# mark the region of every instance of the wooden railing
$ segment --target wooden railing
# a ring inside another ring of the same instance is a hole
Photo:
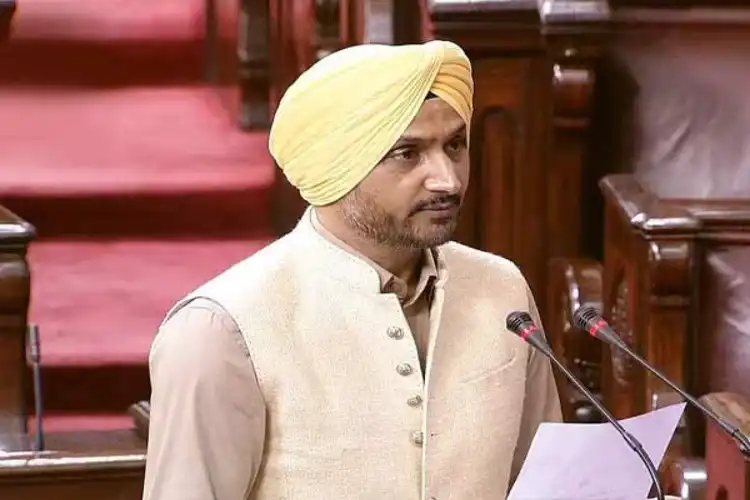
[[[28,314],[30,299],[30,271],[26,256],[28,246],[35,235],[34,228],[0,205],[0,434],[18,435],[26,432],[28,412],[25,404],[27,392],[31,392],[27,374],[26,351],[26,337]]]

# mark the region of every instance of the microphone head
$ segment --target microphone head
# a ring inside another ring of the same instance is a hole
[[[529,326],[534,324],[533,320],[529,313],[520,311],[515,311],[507,315],[506,322],[506,326],[508,330],[514,333],[519,334],[525,330]]]
[[[600,314],[594,307],[588,306],[581,306],[573,313],[573,323],[576,328],[587,332],[599,322],[603,319]]]

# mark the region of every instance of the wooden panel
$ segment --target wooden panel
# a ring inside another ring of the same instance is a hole
[[[598,235],[581,230],[591,194],[596,192],[597,165],[587,160],[587,147],[596,63],[606,40],[606,32],[563,15],[565,8],[556,3],[540,13],[537,2],[512,1],[502,2],[473,2],[445,1],[433,3],[432,16],[433,31],[437,38],[453,40],[463,47],[472,60],[476,84],[475,117],[472,133],[472,180],[456,239],[466,244],[510,258],[518,264],[536,295],[545,323],[550,320],[545,306],[548,262],[554,257],[581,257],[587,241]],[[596,14],[599,3],[589,1],[581,13]],[[555,24],[544,24],[548,12],[557,15]]]
[[[473,121],[471,142],[472,154],[471,177],[457,234],[457,239],[470,245],[478,241],[491,246],[495,252],[511,252],[513,243],[511,238],[516,221],[514,217],[514,205],[517,200],[513,195],[513,187],[523,161],[523,137],[520,133],[525,120],[524,97],[524,83],[528,81],[531,65],[529,59],[497,59],[474,60],[474,68],[476,95],[475,100],[475,116]],[[505,186],[505,192],[494,192],[489,196],[488,187],[493,185]]]
[[[606,202],[605,254],[603,288],[605,316],[616,326],[625,340],[674,381],[692,391],[696,388],[693,381],[686,372],[686,357],[691,344],[693,323],[690,319],[695,304],[693,294],[695,283],[695,240],[702,223],[685,209],[658,198],[629,175],[608,176],[601,182]],[[669,390],[651,377],[645,377],[643,371],[615,350],[603,360],[605,400],[616,417],[623,418],[647,411],[659,404],[658,399],[670,399]]]
[[[523,269],[536,291],[541,292],[540,282],[544,279],[546,262],[545,239],[545,197],[533,195],[528,186],[543,185],[543,147],[539,147],[539,141],[545,141],[544,123],[535,116],[535,107],[529,106],[530,102],[544,102],[543,89],[535,88],[535,82],[546,80],[538,74],[547,71],[542,59],[519,57],[515,58],[475,58],[473,63],[476,89],[475,106],[476,114],[472,128],[472,175],[457,235],[457,240],[512,259]]]
[[[0,436],[0,446],[8,455],[0,455],[0,497],[4,500],[25,500],[32,498],[39,500],[140,500],[142,496],[145,467],[145,443],[131,431],[106,431],[99,432],[55,433],[47,435],[47,451],[41,453],[28,451],[21,439],[12,439],[8,436]]]
[[[224,107],[236,123],[246,129],[265,129],[269,126],[270,66],[269,0],[208,0],[207,5],[207,23],[208,59],[207,64],[208,78],[216,87]]]
[[[603,290],[605,315],[627,343],[688,392],[697,395],[712,391],[734,390],[744,397],[750,396],[750,389],[745,382],[750,376],[750,352],[747,348],[747,331],[727,319],[730,313],[725,307],[744,303],[748,297],[731,297],[726,286],[726,275],[720,281],[713,269],[712,256],[718,249],[750,255],[750,200],[691,200],[658,198],[630,174],[605,177],[602,186],[606,201],[606,233]],[[604,400],[617,417],[624,418],[679,400],[669,389],[612,349],[602,360]],[[709,425],[707,442],[705,417],[689,407],[685,426],[681,427],[665,461],[666,467],[697,471],[680,457],[704,455],[704,443],[714,443],[721,451],[706,455],[710,484],[712,472],[721,461],[734,461],[736,470],[742,471],[745,463],[738,459],[736,446],[729,444]],[[738,472],[731,481],[721,472],[721,481],[731,483],[733,489],[738,488]],[[683,487],[690,478],[685,477]]]
[[[0,205],[0,433],[25,433],[27,412],[24,402],[26,393],[30,386],[27,376],[26,363],[26,332],[28,308],[30,299],[30,271],[26,256],[27,248],[34,235],[33,227]]]
[[[242,0],[239,12],[238,24],[239,28],[235,28],[240,34],[237,43],[238,64],[241,106],[240,125],[246,129],[266,129],[270,124],[270,108],[271,68],[270,21],[269,17],[270,13],[268,0]]]
[[[573,372],[595,396],[601,399],[601,368],[602,346],[600,342],[578,331],[573,325],[573,314],[580,306],[589,306],[602,310],[602,267],[599,262],[589,259],[573,259],[557,258],[550,261],[548,276],[547,297],[546,303],[548,308],[545,328],[549,342],[555,352],[567,361],[569,367]],[[603,418],[588,400],[562,376],[556,371],[557,385],[560,393],[565,421],[584,422],[600,422]]]
[[[313,0],[276,0],[271,3],[270,17],[271,23],[271,55],[273,62],[271,96],[270,100],[272,117],[276,106],[284,92],[295,79],[316,60],[316,48],[313,42],[317,40],[315,6]],[[279,234],[284,234],[295,226],[306,206],[296,189],[289,183],[281,170],[275,168],[273,208],[274,224]]]
[[[0,0],[0,44],[10,36],[11,26],[11,21],[15,12],[16,4],[15,0]]]

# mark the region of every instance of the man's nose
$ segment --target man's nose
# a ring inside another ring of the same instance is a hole
[[[460,192],[461,188],[461,182],[456,172],[456,165],[450,158],[444,156],[442,157],[433,159],[430,164],[429,174],[425,181],[425,188],[430,191],[448,194],[455,194]]]

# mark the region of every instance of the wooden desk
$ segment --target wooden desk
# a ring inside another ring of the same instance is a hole
[[[15,10],[16,4],[15,0],[0,0],[0,43],[4,41],[9,37],[11,22]]]
[[[145,466],[145,442],[133,431],[92,431],[84,432],[49,434],[45,436],[48,451],[40,453],[30,451],[26,439],[10,436],[0,437],[0,497],[4,500],[141,500]]]

